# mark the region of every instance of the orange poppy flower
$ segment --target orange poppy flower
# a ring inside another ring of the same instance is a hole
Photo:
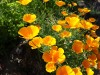
[[[80,12],[83,12],[83,9],[82,8],[78,8],[79,13]]]
[[[64,20],[59,20],[56,22],[60,25],[65,25],[66,23],[66,21]]]
[[[58,49],[52,56],[52,62],[57,63],[63,63],[64,62],[66,57],[65,56],[63,53],[64,53],[64,50],[62,48],[58,48]]]
[[[75,73],[75,75],[83,75],[79,67],[75,67],[77,68],[73,68],[73,70]]]
[[[34,22],[36,19],[36,15],[34,14],[25,14],[23,17],[23,21],[30,23]]]
[[[28,40],[33,38],[33,37],[37,36],[39,32],[39,28],[37,26],[31,25],[27,27],[22,27],[18,32],[19,35],[23,36],[23,38]]]
[[[100,38],[98,37],[95,39],[88,35],[86,35],[87,40],[86,41],[86,42],[89,47],[94,47],[98,48],[99,46],[99,42]]]
[[[57,46],[53,46],[52,45],[51,50],[53,50],[57,51],[58,47]]]
[[[67,23],[66,25],[62,25],[64,29],[65,28],[71,28]]]
[[[89,11],[92,11],[87,8],[83,8],[83,12],[86,13],[91,12]]]
[[[100,61],[98,61],[97,64],[97,69],[99,69],[100,71]]]
[[[51,62],[52,61],[52,57],[50,53],[48,52],[50,51],[47,51],[43,53],[42,58],[45,62]]]
[[[64,50],[61,48],[56,47],[58,46],[53,46],[50,51],[47,51],[43,53],[42,58],[46,63],[47,61],[46,68],[47,73],[48,72],[52,72],[56,70],[56,65],[60,64],[64,62],[66,57],[65,56],[63,53],[64,53]]]
[[[99,29],[99,26],[95,25],[93,25],[92,29],[95,30]]]
[[[90,33],[92,37],[96,37],[94,38],[99,37],[95,34],[97,33],[93,30],[91,30],[91,33]]]
[[[92,60],[91,62],[90,60],[91,67],[95,67],[97,64],[97,62]]]
[[[29,45],[33,47],[30,47],[33,49],[40,48],[42,43],[43,43],[43,41],[41,37],[34,37],[30,42],[29,40]]]
[[[23,5],[25,5],[29,4],[32,0],[19,0],[18,2]]]
[[[94,38],[90,37],[92,36],[86,35],[87,40],[86,41],[87,44],[90,48],[92,45],[93,40],[94,42]]]
[[[94,75],[94,73],[91,68],[86,68],[87,75]]]
[[[82,64],[84,67],[85,68],[89,68],[90,67],[90,63],[88,59],[84,59],[86,60],[83,60]]]
[[[60,25],[53,25],[52,28],[54,31],[58,32],[62,30],[62,26]]]
[[[65,11],[63,11],[60,13],[64,16],[67,16],[69,14]]]
[[[57,52],[58,48],[57,46],[57,49],[55,49],[51,48],[50,50],[50,54],[52,57],[53,60],[53,57],[58,51]]]
[[[97,60],[100,61],[100,53],[99,53],[95,56],[97,56]]]
[[[73,6],[77,6],[77,3],[73,2],[72,3]]]
[[[77,28],[78,23],[79,25],[80,19],[77,17],[66,17],[65,19],[68,24],[70,27],[71,28]]]
[[[88,21],[93,22],[97,21],[96,20],[95,18],[89,18]]]
[[[90,47],[86,44],[84,46],[84,50],[91,51],[92,51],[92,48]]]
[[[64,50],[61,48],[57,48],[57,49],[53,47],[49,52],[44,52],[42,57],[45,62],[52,62],[56,64],[61,63],[63,63],[64,62],[66,57],[65,56],[63,53],[64,53]]]
[[[82,41],[78,40],[74,40],[74,42],[72,46],[73,51],[74,51],[78,54],[83,52],[84,47],[84,43],[83,45]]]
[[[66,4],[64,1],[56,1],[55,4],[60,7]]]
[[[78,11],[82,13],[87,13],[91,11],[92,10],[90,10],[87,8],[78,8]]]
[[[52,62],[48,62],[46,65],[46,71],[50,73],[56,70],[56,65]]]
[[[50,36],[45,36],[43,39],[43,44],[48,46],[52,46],[56,44],[56,39],[54,37]]]
[[[64,62],[66,57],[65,56],[63,53],[64,53],[64,50],[61,48],[56,49],[58,50],[56,50],[51,49],[50,52],[51,56],[52,54],[52,62],[57,63],[63,63]]]
[[[67,31],[64,31],[60,33],[60,37],[62,38],[69,37],[71,36],[71,32]]]
[[[94,48],[96,47],[92,48],[92,52],[95,54],[98,54],[99,52],[98,48]]]
[[[89,29],[88,30],[93,27],[93,24],[92,23],[85,20],[81,20],[81,23],[83,27],[81,28],[85,29]]]
[[[68,16],[70,17],[80,17],[76,14],[73,13]]]
[[[58,69],[56,71],[56,75],[75,75],[75,74],[71,67],[69,66],[63,65],[65,66],[58,67]]]
[[[88,60],[92,61],[96,61],[97,59],[96,55],[95,54],[91,54],[93,55],[88,56]]]
[[[72,5],[71,4],[67,4],[67,6],[71,7]]]

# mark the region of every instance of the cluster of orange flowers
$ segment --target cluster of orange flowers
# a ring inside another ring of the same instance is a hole
[[[78,8],[78,11],[82,13],[83,15],[91,11],[92,10],[90,10],[87,8]]]
[[[85,38],[84,36],[85,42],[82,40],[75,39],[72,44],[72,51],[77,54],[84,53],[85,51],[92,52],[92,53],[88,55],[84,55],[85,59],[82,62],[82,66],[85,68],[87,75],[93,75],[94,73],[91,68],[92,67],[99,69],[100,69],[100,54],[99,49],[100,41],[100,37],[97,36],[95,32],[99,27],[98,26],[91,23],[97,21],[93,18],[89,18],[88,20],[82,19],[81,19],[79,15],[75,14],[68,14],[65,10],[60,13],[66,18],[63,20],[58,20],[56,24],[54,25],[52,25],[52,29],[54,32],[58,32],[56,33],[62,40],[62,38],[66,39],[71,37],[74,34],[70,31],[67,30],[70,29],[82,29],[90,31],[90,35],[86,35]],[[64,53],[65,50],[62,48],[56,45],[57,41],[56,38],[50,35],[48,35],[44,37],[42,37],[38,35],[40,32],[40,27],[39,27],[35,25],[31,25],[32,22],[36,21],[36,15],[34,14],[25,14],[23,17],[23,21],[30,23],[30,26],[24,27],[22,27],[18,32],[19,36],[20,34],[24,39],[29,40],[29,45],[30,45],[32,49],[36,49],[41,47],[44,46],[49,46],[50,48],[50,49],[43,52],[42,59],[46,62],[46,66],[45,67],[47,72],[52,72],[56,70],[56,75],[83,75],[80,67],[71,68],[69,65],[62,65],[62,64],[67,58],[65,54]],[[85,14],[91,11],[87,8],[79,8],[78,11]],[[29,4],[32,0],[19,0],[19,3],[23,5],[25,5]],[[59,1],[55,1],[55,4],[60,7],[67,4],[63,1],[61,0]],[[77,3],[73,2],[72,3],[73,6],[77,6]],[[43,0],[43,2],[47,2],[50,0]],[[82,35],[81,33],[80,35]]]
[[[70,3],[66,4],[66,2],[62,1],[56,1],[55,4],[60,7],[64,6],[65,5],[69,6],[69,7],[73,6],[77,6],[77,3],[73,2],[69,4]]]
[[[42,57],[45,62],[47,62],[46,67],[46,71],[48,72],[52,72],[56,70],[56,66],[64,62],[66,57],[65,57],[63,48],[59,48],[56,46],[52,46],[52,48],[48,51],[44,52]]]

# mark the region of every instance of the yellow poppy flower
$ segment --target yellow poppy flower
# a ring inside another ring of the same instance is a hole
[[[52,72],[56,70],[56,67],[54,63],[52,62],[48,62],[46,65],[46,71],[51,73]]]
[[[72,49],[78,54],[83,52],[84,44],[83,45],[82,41],[78,40],[74,40],[74,42],[72,46]]]
[[[64,53],[64,49],[62,48],[58,48],[58,50],[59,54],[63,54]]]
[[[43,39],[43,44],[48,46],[52,46],[56,44],[56,39],[54,37],[50,36],[45,36]]]
[[[58,69],[56,71],[56,75],[75,75],[75,74],[71,67],[69,66],[63,65],[65,66],[58,67]]]
[[[66,23],[66,21],[64,20],[59,20],[56,22],[60,25],[65,25]]]
[[[23,21],[30,23],[34,22],[36,19],[36,15],[34,14],[25,14],[23,17]]]
[[[45,62],[52,62],[56,64],[63,63],[64,62],[66,57],[65,56],[63,53],[64,53],[64,50],[61,48],[56,48],[58,47],[54,48],[54,45],[52,49],[51,47],[51,50],[48,52],[44,52],[42,57]]]
[[[66,4],[64,1],[56,1],[55,4],[60,7]]]
[[[43,2],[48,2],[50,0],[43,0]]]
[[[53,25],[52,28],[54,31],[58,32],[62,30],[62,26],[60,25]]]
[[[71,32],[67,31],[64,31],[60,33],[60,37],[62,38],[69,37],[71,36]]]
[[[99,36],[96,35],[96,31],[92,30],[91,29],[91,33],[90,33],[92,37],[96,37],[95,38]]]
[[[83,27],[81,28],[85,29],[89,29],[88,30],[93,27],[93,24],[92,23],[85,20],[81,20],[81,23]]]
[[[28,40],[33,38],[33,37],[37,36],[39,32],[39,28],[37,26],[31,25],[27,27],[22,27],[18,32],[19,35],[23,36],[23,38]]]
[[[68,16],[70,17],[78,17],[78,18],[80,17],[76,14],[73,13]]]
[[[86,68],[87,75],[94,75],[94,73],[91,68]]]
[[[65,56],[63,53],[64,53],[64,50],[61,48],[56,47],[58,46],[53,46],[50,51],[47,51],[43,53],[42,58],[46,63],[47,61],[46,68],[47,73],[48,72],[52,72],[56,70],[56,65],[60,64],[64,62],[66,57]]]
[[[95,30],[99,29],[99,26],[95,25],[94,26],[93,24],[92,29]]]
[[[87,8],[83,8],[83,12],[86,13],[91,12],[89,11],[92,11]]]
[[[77,3],[73,2],[72,3],[73,6],[77,6]]]
[[[36,26],[40,29],[38,30],[41,30],[41,26],[39,25],[34,25]]]
[[[80,12],[83,12],[83,9],[82,8],[78,8],[79,13]]]
[[[67,6],[71,7],[72,5],[71,4],[67,4]]]
[[[73,70],[75,73],[75,75],[83,75],[79,67],[75,67],[77,68],[73,68]]]
[[[29,45],[33,47],[30,47],[33,49],[40,48],[42,43],[43,43],[43,41],[41,37],[34,37],[30,42],[29,40]]]
[[[86,35],[87,40],[86,41],[87,44],[90,48],[92,45],[93,40],[94,42],[94,38],[90,37],[92,36]]]
[[[71,28],[77,28],[78,23],[79,25],[80,19],[77,17],[66,17],[65,19],[68,24],[70,27]]]
[[[25,5],[29,4],[32,0],[19,0],[18,2],[23,5]]]
[[[63,11],[60,13],[64,16],[67,16],[69,14],[65,11]]]
[[[58,65],[60,62],[60,64],[64,62],[66,58],[67,57],[63,54],[61,54],[63,55],[59,54],[59,57],[57,61],[58,61]]]
[[[63,63],[64,62],[66,57],[65,56],[62,52],[61,54],[62,51],[57,51],[53,54],[52,58],[52,62],[57,63]]]
[[[91,11],[92,10],[90,10],[87,8],[78,8],[78,11],[82,13],[87,13]]]
[[[90,60],[91,67],[93,67],[97,66],[97,62],[92,60],[91,62]]]
[[[95,18],[89,18],[89,20],[87,21],[94,22],[97,20]]]
[[[65,56],[63,53],[64,53],[64,52],[63,48],[59,48],[55,49],[53,47],[50,51],[50,53],[52,57],[52,62],[57,63],[55,64],[59,63],[63,63],[64,62],[66,57]]]
[[[86,35],[87,40],[86,41],[86,42],[89,47],[94,47],[98,48],[99,46],[99,42],[100,38],[98,37],[95,39],[88,35]]]

